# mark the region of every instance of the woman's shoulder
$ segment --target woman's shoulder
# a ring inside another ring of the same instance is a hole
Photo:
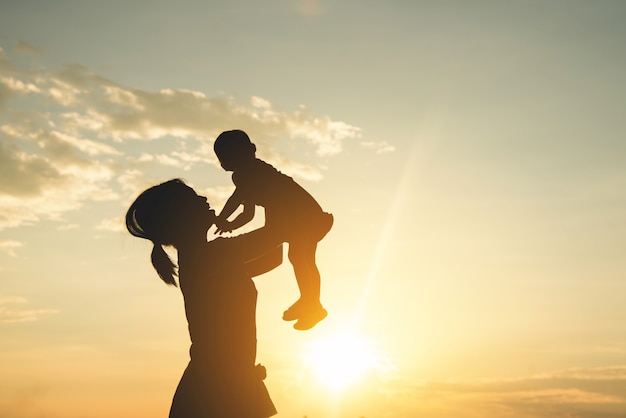
[[[218,237],[194,249],[179,253],[179,269],[180,276],[202,276],[218,274],[224,274],[224,271],[236,269],[236,265],[242,264],[239,247],[241,241],[236,239],[238,237]]]
[[[233,239],[236,237],[223,237],[219,236],[211,240],[206,243],[204,252],[216,256],[225,257],[232,252],[233,248],[237,246],[237,240]]]
[[[237,243],[231,238],[227,237],[217,237],[191,249],[187,249],[183,252],[179,252],[179,256],[181,264],[186,264],[193,265],[199,263],[203,264],[209,260],[212,264],[217,263],[232,255],[232,250]]]
[[[247,245],[248,234],[244,234],[227,237],[218,237],[206,243],[206,251],[203,256],[206,258],[211,258],[212,262],[223,265],[225,264],[230,265],[243,262],[244,252]]]

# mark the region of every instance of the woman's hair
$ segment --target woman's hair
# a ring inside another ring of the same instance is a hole
[[[176,210],[176,203],[182,192],[190,188],[180,179],[173,179],[152,187],[141,193],[131,205],[126,214],[126,229],[134,236],[150,240],[153,244],[151,259],[152,263],[160,278],[169,285],[177,286],[175,278],[177,274],[177,268],[162,246],[176,244],[176,223],[172,222],[178,214]]]

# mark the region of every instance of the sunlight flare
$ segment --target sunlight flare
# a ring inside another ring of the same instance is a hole
[[[424,121],[424,126],[416,133],[405,164],[402,176],[397,182],[393,199],[390,203],[387,215],[384,219],[382,231],[377,240],[377,247],[371,262],[369,272],[367,276],[358,308],[354,320],[353,327],[359,327],[370,298],[370,295],[379,275],[382,265],[394,236],[398,221],[401,217],[400,213],[405,208],[408,196],[415,194],[414,180],[416,176],[415,169],[419,167],[420,159],[428,155],[427,140],[432,141],[437,140],[443,122],[441,113],[435,113]]]
[[[326,386],[334,390],[341,390],[356,382],[368,372],[374,369],[378,363],[376,352],[369,341],[355,334],[342,335],[338,334],[324,339],[314,341],[309,344],[306,351],[306,361],[318,380]]]

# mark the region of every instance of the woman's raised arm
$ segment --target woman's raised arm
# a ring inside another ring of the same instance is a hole
[[[280,265],[282,262],[283,251],[282,244],[278,237],[267,228],[264,227],[232,238],[232,240],[236,240],[239,248],[240,254],[243,258],[247,269],[251,276],[256,276],[270,271]]]

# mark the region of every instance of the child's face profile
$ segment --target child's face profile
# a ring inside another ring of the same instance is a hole
[[[223,132],[216,140],[214,145],[214,149],[222,167],[227,171],[233,171],[246,162],[246,160],[253,159],[255,155],[256,148],[247,135],[242,131],[235,130]]]
[[[224,170],[229,171],[233,171],[237,166],[236,159],[237,161],[236,155],[232,153],[224,152],[216,152],[216,154],[221,165]]]
[[[221,161],[221,167],[226,171],[234,171],[236,167],[234,165],[226,163]]]

